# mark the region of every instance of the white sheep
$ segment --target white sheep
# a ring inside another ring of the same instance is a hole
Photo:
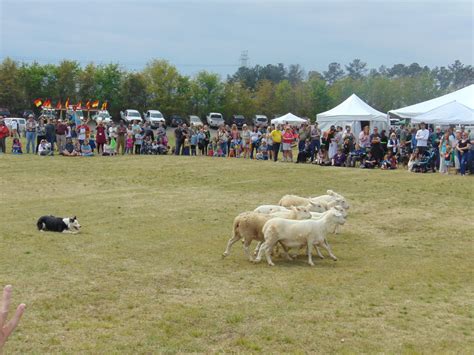
[[[244,239],[244,251],[249,260],[253,260],[249,252],[249,246],[253,240],[263,241],[263,235],[262,228],[267,221],[273,218],[298,219],[308,219],[312,217],[310,213],[305,207],[293,207],[287,211],[279,211],[272,214],[264,214],[252,211],[250,212],[244,212],[240,214],[234,219],[233,228],[233,236],[228,241],[226,249],[223,254],[224,257],[229,255],[230,253],[231,246],[239,240]]]
[[[308,262],[311,266],[315,266],[312,260],[312,250],[313,246],[322,246],[326,249],[333,260],[337,260],[337,258],[332,252],[331,248],[328,243],[326,237],[329,232],[333,231],[336,225],[342,225],[346,222],[341,212],[334,210],[330,210],[326,215],[317,220],[310,219],[308,220],[291,220],[279,218],[270,219],[265,224],[263,228],[264,242],[261,246],[255,261],[259,263],[264,252],[269,266],[274,266],[270,253],[276,243],[280,243],[287,248],[297,248],[307,246]]]
[[[318,202],[320,201],[312,201],[311,199],[302,197],[295,195],[284,195],[279,202],[279,206],[288,208],[292,206],[303,206],[307,207],[310,211],[315,212],[323,212],[327,210],[327,201]]]

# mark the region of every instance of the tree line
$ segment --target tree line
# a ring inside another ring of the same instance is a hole
[[[313,71],[306,72],[300,65],[269,64],[265,66],[241,67],[233,74],[223,79],[216,73],[201,71],[192,77],[180,74],[177,68],[165,60],[152,59],[141,71],[129,71],[115,63],[100,65],[91,63],[83,67],[76,61],[64,60],[58,64],[21,63],[6,57],[0,65],[0,107],[7,107],[14,114],[33,107],[33,101],[38,98],[50,98],[54,104],[58,101],[65,102],[68,97],[71,103],[90,100],[108,101],[111,114],[117,118],[121,109],[132,108],[142,111],[149,109],[158,109],[166,116],[173,114],[196,114],[202,117],[211,112],[221,112],[226,118],[234,114],[242,114],[248,118],[255,114],[266,114],[269,118],[289,112],[314,119],[316,114],[327,110],[340,103],[354,92],[370,105],[382,112],[427,100],[456,90],[474,83],[474,68],[457,60],[449,66],[431,68],[414,63],[407,65],[401,64],[369,70],[366,63],[357,58],[345,66],[338,63],[330,63],[326,71],[321,72]]]

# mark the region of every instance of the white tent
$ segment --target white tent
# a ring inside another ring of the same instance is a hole
[[[474,109],[474,84],[473,84],[464,88],[448,94],[426,101],[413,105],[394,110],[390,110],[388,114],[392,113],[400,117],[405,118],[412,118],[441,106],[450,102],[455,101],[464,105],[471,109]]]
[[[287,113],[287,114],[271,120],[271,124],[276,124],[274,125],[281,124],[287,124],[299,126],[302,124],[307,122],[307,120],[301,118],[291,113]]]
[[[331,125],[344,127],[349,125],[357,140],[361,129],[361,122],[367,122],[370,126],[371,132],[375,126],[380,130],[389,128],[389,121],[387,115],[374,109],[362,100],[357,95],[353,94],[339,105],[328,111],[316,115],[320,130],[324,131],[329,129]]]
[[[474,124],[474,110],[456,101],[453,101],[433,109],[425,113],[412,118],[411,123],[418,123],[423,122],[431,124],[445,125],[456,124]]]

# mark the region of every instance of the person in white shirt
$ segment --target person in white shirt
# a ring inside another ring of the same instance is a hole
[[[424,153],[428,147],[429,131],[426,127],[425,123],[421,121],[420,125],[420,129],[417,131],[416,136],[417,146],[418,150],[420,153]]]
[[[20,138],[20,136],[18,132],[18,122],[14,119],[12,119],[11,122],[11,137],[16,138]]]
[[[53,153],[51,149],[51,145],[46,139],[42,139],[38,147],[38,155],[43,156],[48,156],[48,155],[52,156],[53,154]]]

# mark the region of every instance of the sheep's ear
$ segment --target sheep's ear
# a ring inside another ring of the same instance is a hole
[[[330,195],[334,195],[334,192],[331,190],[327,190],[327,194]]]
[[[291,209],[296,212],[298,211],[297,207],[293,206],[291,206]]]
[[[311,201],[309,201],[312,206],[318,206],[318,204],[310,200]]]

